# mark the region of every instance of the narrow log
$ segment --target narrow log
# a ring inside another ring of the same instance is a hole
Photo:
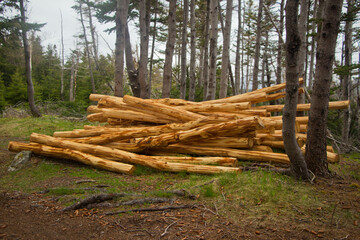
[[[145,166],[164,171],[177,172],[181,172],[183,171],[192,173],[211,174],[226,172],[241,172],[241,169],[233,167],[213,166],[199,165],[180,163],[169,162],[156,160],[152,157],[141,155],[120,150],[106,147],[102,146],[96,146],[89,144],[77,143],[72,141],[62,140],[49,136],[33,133],[30,137],[30,141],[38,143],[52,146],[57,147],[67,148],[83,152],[92,154],[96,156],[107,157],[128,163],[137,164]],[[156,159],[164,159],[161,155]]]
[[[101,158],[85,153],[75,150],[68,149],[64,148],[52,147],[45,145],[34,143],[26,144],[28,143],[14,142],[9,142],[8,147],[9,151],[18,152],[25,150],[33,152],[40,155],[58,158],[64,158],[77,161],[94,167],[111,171],[115,172],[128,174],[132,174],[135,169],[133,165],[112,161]]]
[[[347,101],[343,101],[329,102],[329,110],[344,109],[348,108],[349,104],[349,100],[345,100]],[[283,109],[284,105],[264,105],[262,106],[257,106],[252,108],[257,109],[265,109],[270,112],[281,112]],[[310,104],[298,104],[297,107],[297,111],[309,111],[310,109]]]
[[[249,161],[269,162],[283,164],[288,164],[290,163],[287,155],[280,153],[276,153],[257,151],[240,150],[236,149],[222,148],[213,148],[193,146],[187,145],[178,144],[174,144],[166,147],[159,148],[159,150],[166,151],[182,153],[189,154],[194,154],[210,156],[234,157],[240,160]]]
[[[275,148],[284,149],[284,142],[282,141],[263,138],[261,144],[264,145],[269,146]],[[297,137],[297,142],[300,148],[304,146],[305,144],[305,143],[304,139]]]

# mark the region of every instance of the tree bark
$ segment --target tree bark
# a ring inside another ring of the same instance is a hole
[[[119,97],[123,96],[123,92],[124,66],[124,61],[125,39],[125,34],[127,22],[127,17],[129,4],[129,0],[121,1],[122,0],[117,0],[116,15],[116,27],[115,60],[115,91],[114,95]]]
[[[150,58],[149,75],[149,89],[152,89],[152,85],[153,69],[153,63],[155,47],[155,42],[157,34],[157,20],[158,22],[157,15],[158,9],[157,4],[158,6],[158,0],[155,0],[154,8],[153,11],[155,12],[154,17],[153,33],[152,40],[151,51]]]
[[[283,110],[283,133],[284,145],[286,153],[289,157],[290,161],[290,170],[293,176],[298,179],[309,180],[310,178],[304,158],[300,148],[298,145],[295,133],[296,108],[298,97],[298,64],[298,56],[301,45],[301,41],[298,30],[298,23],[297,16],[299,0],[288,0],[286,4],[286,91],[285,106]]]
[[[315,79],[312,96],[312,103],[310,109],[305,158],[308,168],[316,175],[321,175],[326,176],[329,174],[328,165],[326,154],[326,130],[329,96],[330,87],[332,76],[332,69],[335,53],[336,42],[340,21],[342,5],[343,0],[329,0],[325,2],[323,21],[319,37],[316,56],[316,68]]]
[[[258,89],[258,78],[259,66],[260,50],[261,38],[262,18],[263,0],[259,0],[258,14],[257,17],[256,37],[255,50],[254,60],[253,77],[253,86],[252,90],[254,91],[254,90]]]
[[[223,37],[223,46],[222,57],[221,72],[220,85],[219,98],[223,98],[227,97],[227,91],[229,75],[229,63],[230,65],[229,56],[230,41],[231,27],[232,9],[233,1],[231,0],[227,0],[226,14],[225,21],[225,25]]]
[[[182,29],[181,53],[181,62],[180,73],[181,71],[180,78],[180,98],[185,100],[186,96],[186,84],[187,76],[186,72],[187,68],[187,48],[186,50],[187,44],[187,26],[188,20],[189,4],[188,0],[184,0],[183,20]]]
[[[96,92],[94,76],[93,75],[93,71],[91,57],[89,46],[89,42],[88,42],[86,29],[83,17],[82,2],[80,0],[79,4],[79,7],[80,19],[83,30],[84,37],[85,43],[85,48],[88,60],[88,64],[90,77],[92,92],[93,93],[95,93]]]
[[[218,0],[211,0],[210,3],[211,26],[210,39],[210,65],[209,74],[208,87],[206,100],[214,100],[216,95],[216,73],[217,65],[216,67],[217,59],[217,49],[218,27]]]
[[[27,37],[27,33],[26,12],[24,5],[24,0],[20,0],[19,3],[20,3],[21,25],[22,35],[24,48],[25,66],[25,73],[27,84],[27,90],[28,100],[31,112],[33,117],[41,117],[41,114],[37,108],[35,104],[34,89],[32,79],[31,55],[31,51],[29,42]]]
[[[189,98],[190,102],[195,100],[195,90],[196,78],[195,74],[196,54],[196,37],[195,18],[195,0],[191,0],[190,7],[191,9],[190,14],[191,42],[191,48],[190,65],[190,69]]]
[[[150,10],[150,0],[140,0],[139,2],[140,22],[140,50],[139,73],[139,80],[141,92],[140,93],[140,97],[143,98],[150,98],[150,93],[151,91],[148,84],[148,72],[147,67],[148,59],[149,37],[150,14],[149,12]]]
[[[165,53],[165,59],[163,77],[162,98],[169,98],[170,96],[171,87],[172,71],[172,64],[174,48],[176,37],[176,0],[170,0],[169,10],[168,25],[168,36]]]

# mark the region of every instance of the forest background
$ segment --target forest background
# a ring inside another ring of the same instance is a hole
[[[42,23],[27,23],[28,38],[31,51],[31,63],[36,105],[44,112],[49,109],[62,115],[83,116],[89,103],[89,93],[97,93],[121,96],[127,94],[148,98],[172,97],[198,101],[225,97],[284,82],[285,76],[285,1],[266,0],[254,1],[217,1],[201,0],[163,1],[159,0],[145,1],[124,1],[127,12],[127,24],[132,26],[131,32],[138,33],[139,37],[129,34],[129,39],[125,37],[125,65],[124,77],[117,77],[115,67],[116,57],[115,46],[109,45],[106,51],[99,49],[99,42],[105,33],[97,31],[100,24],[107,24],[114,27],[107,30],[115,35],[116,0],[99,1],[75,0],[72,7],[78,13],[79,34],[74,37],[74,46],[69,49],[64,48],[63,41],[59,40],[60,44],[49,44],[45,46],[39,34],[42,30]],[[335,111],[329,112],[328,126],[338,140],[355,146],[359,145],[360,74],[359,67],[360,60],[359,47],[359,2],[352,0],[344,1],[334,65],[334,73],[331,88],[330,100],[351,100],[351,108],[346,112]],[[0,19],[0,109],[5,115],[9,107],[27,107],[28,95],[25,75],[24,44],[21,34],[20,11],[17,1],[8,0],[0,2],[0,11],[3,15]],[[304,44],[301,50],[299,63],[300,74],[305,80],[305,85],[311,95],[315,72],[318,25],[321,21],[321,12],[322,0],[302,1],[299,10],[299,31]],[[59,36],[66,30],[59,28]]]

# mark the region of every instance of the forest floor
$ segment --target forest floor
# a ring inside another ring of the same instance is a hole
[[[50,134],[55,131],[80,128],[85,122],[74,122],[47,116],[40,119],[25,118],[21,119],[9,118],[0,120],[0,239],[359,239],[360,233],[360,154],[345,155],[340,163],[329,166],[335,176],[329,179],[315,179],[313,184],[297,181],[289,177],[263,170],[238,174],[203,175],[180,173],[165,173],[139,166],[133,175],[129,176],[94,169],[74,162],[34,156],[26,167],[16,172],[7,171],[15,155],[7,150],[8,141],[27,141],[31,132]],[[125,196],[77,210],[60,211],[89,196],[123,192]],[[160,208],[169,206],[186,206],[191,208],[172,209],[157,211],[128,211],[137,208]],[[145,200],[160,199],[162,203],[147,202],[143,204],[123,205],[137,199]],[[186,193],[183,197],[175,194],[173,190],[182,190]],[[126,211],[113,215],[105,215],[105,212]]]

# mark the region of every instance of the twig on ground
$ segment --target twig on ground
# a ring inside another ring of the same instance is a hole
[[[202,205],[204,208],[204,210],[208,211],[217,216],[218,216],[218,213],[216,213],[210,209],[208,208],[203,204]]]
[[[121,202],[117,204],[117,206],[124,205],[134,205],[138,204],[153,203],[161,203],[173,201],[172,199],[166,198],[145,198],[141,199],[137,199],[128,201]]]
[[[214,182],[216,180],[214,179],[212,180],[211,180],[203,184],[193,186],[192,188],[199,188],[210,184]]]
[[[87,183],[92,182],[96,182],[96,180],[88,179],[84,179],[86,180],[81,180],[74,182],[77,184]]]
[[[193,200],[196,199],[196,196],[191,194],[191,193],[184,189],[181,189],[177,190],[170,190],[166,192],[168,192],[174,194],[178,196],[188,197],[188,198]]]
[[[160,207],[156,208],[139,208],[133,209],[123,210],[112,212],[107,212],[103,214],[108,215],[115,215],[121,213],[133,212],[148,211],[160,211],[169,210],[180,209],[191,208],[195,208],[198,206],[194,205],[191,205],[187,204],[187,205],[169,206]]]
[[[160,236],[161,237],[165,236],[167,234],[167,230],[173,225],[177,223],[177,221],[174,221],[174,222],[167,226],[164,231]]]

